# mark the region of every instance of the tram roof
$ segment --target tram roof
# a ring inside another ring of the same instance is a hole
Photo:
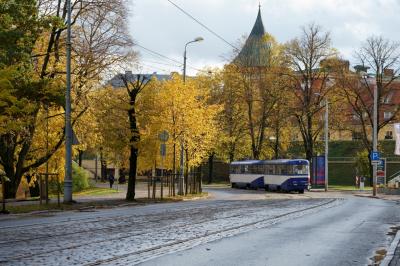
[[[307,165],[309,164],[308,160],[302,159],[279,159],[277,160],[251,160],[237,161],[231,162],[231,165],[248,165],[267,164],[280,164],[299,165]]]

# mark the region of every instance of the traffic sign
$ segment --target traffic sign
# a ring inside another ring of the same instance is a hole
[[[385,158],[381,158],[379,161],[379,163],[377,165],[377,174],[376,172],[377,178],[377,183],[378,185],[382,185],[386,184],[386,160]]]
[[[379,163],[380,157],[380,153],[376,151],[372,152],[371,153],[371,161],[378,161]]]
[[[163,142],[164,142],[168,141],[169,137],[169,135],[167,131],[165,130],[163,131],[159,134],[159,140]]]

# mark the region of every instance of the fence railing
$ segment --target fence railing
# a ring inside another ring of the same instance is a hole
[[[179,185],[181,177],[178,173],[167,173],[162,176],[147,176],[147,180],[148,196],[149,199],[155,199],[158,197],[162,199],[167,196],[170,197],[175,197],[179,192]],[[197,194],[202,192],[202,187],[201,172],[190,172],[184,176],[182,192],[183,195],[193,194]]]

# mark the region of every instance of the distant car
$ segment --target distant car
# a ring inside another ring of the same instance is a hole
[[[309,161],[302,159],[281,159],[279,160],[257,160],[235,161],[230,164],[230,183],[233,188],[263,188],[266,190],[285,191],[284,192],[296,191],[303,194],[305,190],[309,188],[310,182]]]

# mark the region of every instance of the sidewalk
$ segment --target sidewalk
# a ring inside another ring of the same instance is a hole
[[[63,211],[89,211],[100,208],[108,208],[121,207],[135,205],[141,205],[151,203],[160,203],[160,184],[157,184],[156,195],[155,199],[148,199],[148,188],[147,183],[141,182],[136,184],[135,201],[129,202],[125,200],[127,191],[127,184],[114,184],[109,194],[106,193],[109,188],[110,190],[109,183],[96,182],[94,188],[102,188],[98,195],[95,193],[87,195],[79,195],[83,192],[75,193],[78,195],[73,195],[73,200],[77,202],[71,205],[67,204],[63,204],[63,195],[61,195],[60,202],[61,206],[57,206],[57,196],[51,197],[47,206],[44,200],[43,200],[41,205],[39,199],[32,199],[6,202],[6,208],[12,213],[8,215],[0,215],[0,220],[17,218],[22,216],[33,215],[50,215],[53,213]],[[164,188],[163,194],[165,202],[172,202],[176,201],[197,199],[190,196],[184,199],[178,198],[169,198],[168,188]],[[153,191],[150,191],[150,196],[152,196]],[[116,189],[119,192],[115,192]],[[198,197],[203,198],[203,196]]]

